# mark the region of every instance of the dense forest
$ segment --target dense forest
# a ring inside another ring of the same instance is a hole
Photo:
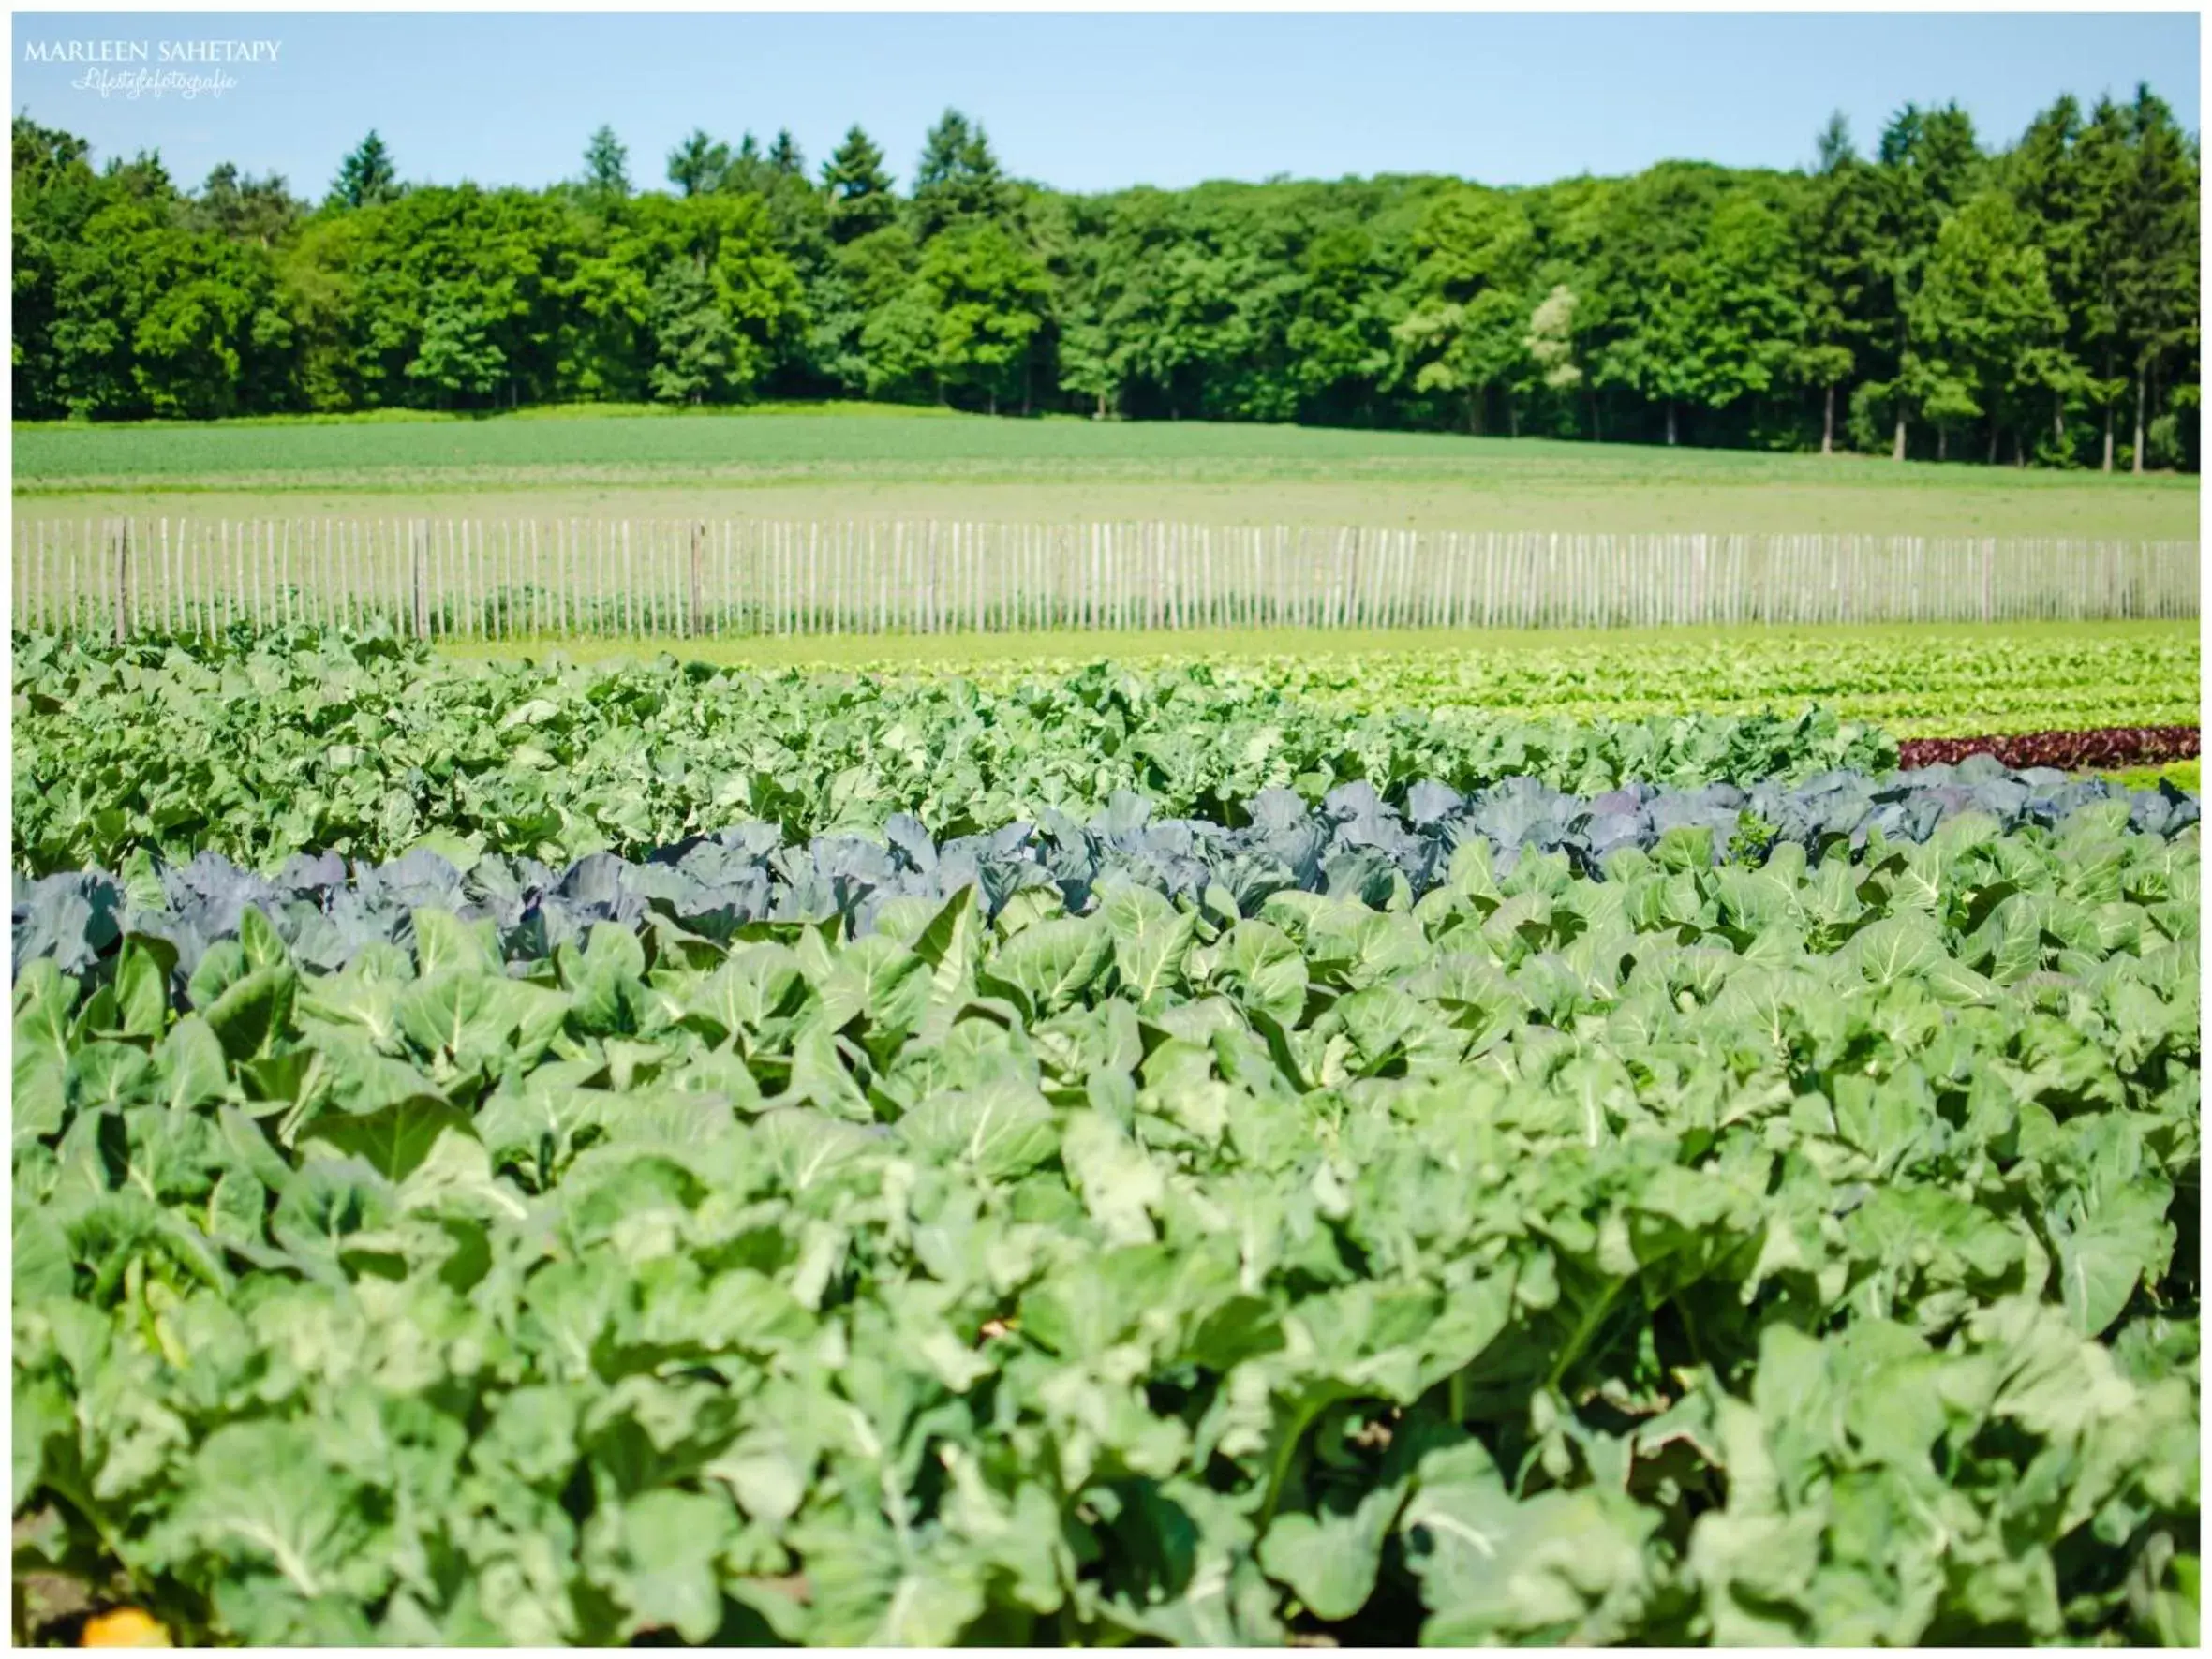
[[[484,409],[568,401],[728,403],[764,397],[867,397],[992,410],[1418,428],[2142,470],[2199,465],[2198,141],[2148,90],[2087,110],[2061,97],[2010,147],[1987,148],[1958,108],[1904,108],[1863,155],[1839,117],[1819,135],[1814,164],[1788,173],[1667,161],[1635,176],[1507,189],[1424,175],[1064,194],[1007,176],[981,126],[950,111],[930,132],[904,189],[858,126],[814,170],[786,135],[731,145],[696,132],[666,158],[667,190],[642,188],[615,133],[592,134],[576,179],[543,190],[407,184],[376,133],[346,158],[319,206],[227,164],[184,190],[149,154],[95,168],[84,141],[18,116],[12,128],[15,417],[116,419],[403,407]]]

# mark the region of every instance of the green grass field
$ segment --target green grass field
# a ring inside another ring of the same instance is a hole
[[[398,497],[451,514],[967,517],[1028,522],[1124,518],[1576,532],[1885,533],[2161,540],[2196,536],[2199,493],[2194,476],[2113,477],[1878,460],[1231,424],[1003,420],[861,407],[675,416],[545,410],[481,420],[401,419],[21,427],[13,437],[18,517],[87,513],[215,516],[391,513]]]

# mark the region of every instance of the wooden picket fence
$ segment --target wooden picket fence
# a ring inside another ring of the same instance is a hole
[[[1134,523],[1041,524],[868,521],[356,518],[17,520],[12,582],[15,629],[103,635],[208,632],[239,624],[386,625],[425,638],[870,634],[1225,628],[1572,628],[2197,616],[2200,575],[2197,542],[1852,536],[1540,534]]]

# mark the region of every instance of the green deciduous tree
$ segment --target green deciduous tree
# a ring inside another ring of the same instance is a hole
[[[1912,302],[1903,390],[1937,427],[1939,455],[1948,454],[1949,434],[1961,423],[1987,420],[1989,459],[1996,460],[1999,435],[2008,411],[2017,419],[2034,393],[2044,392],[2064,321],[2051,296],[2042,251],[2032,243],[2032,223],[2002,190],[1989,188],[1944,221]]]
[[[1730,376],[1723,343],[1705,334],[1721,318],[1717,299],[1723,285],[1714,274],[1714,219],[1724,182],[1714,168],[1669,163],[1633,182],[1614,197],[1603,224],[1603,258],[1594,309],[1602,342],[1593,367],[1593,386],[1624,388],[1662,410],[1666,443],[1679,441],[1679,411],[1685,405],[1711,401],[1713,388]],[[1706,350],[1715,353],[1715,361],[1700,360]]]
[[[293,341],[276,261],[257,237],[229,234],[171,184],[150,156],[95,175],[82,147],[20,121],[15,127],[15,372],[17,408],[52,416],[215,418],[259,407],[290,407]]]
[[[1572,289],[1564,284],[1552,287],[1534,309],[1524,341],[1525,349],[1537,367],[1543,384],[1552,391],[1566,392],[1582,383],[1585,371],[1576,360],[1574,323],[1579,300]]]
[[[1029,348],[1047,316],[1051,292],[1041,267],[1005,229],[988,222],[964,224],[939,236],[924,250],[917,282],[934,323],[930,367],[940,389],[981,396],[990,412],[1028,389]]]
[[[1728,197],[1715,206],[1686,288],[1686,372],[1681,378],[1689,399],[1711,411],[1762,395],[1777,388],[1803,360],[1802,275],[1787,221],[1777,210],[1746,191]]]
[[[870,311],[859,334],[865,388],[872,397],[908,397],[930,395],[941,385],[936,373],[938,357],[937,318],[931,295],[922,285],[913,283]]]
[[[1093,319],[1070,324],[1061,331],[1059,355],[1061,386],[1081,397],[1095,400],[1094,418],[1105,419],[1113,412],[1128,378],[1128,345],[1117,339],[1104,323]]]
[[[1460,188],[1433,201],[1412,239],[1419,262],[1413,276],[1417,297],[1410,311],[1393,329],[1415,390],[1464,397],[1468,431],[1481,433],[1485,398],[1495,388],[1507,392],[1508,427],[1517,431],[1519,415],[1512,393],[1529,362],[1525,341],[1533,302],[1528,290],[1537,254],[1535,232],[1519,202],[1497,193]]]
[[[1340,424],[1373,424],[1376,396],[1393,366],[1393,327],[1402,315],[1373,238],[1360,226],[1347,225],[1329,228],[1313,239],[1300,264],[1301,282],[1295,313],[1285,332],[1303,418]]]
[[[728,392],[736,335],[702,258],[676,258],[666,266],[651,290],[651,322],[656,352],[651,377],[653,395],[661,401],[699,403],[718,399]]]
[[[834,247],[809,290],[807,333],[809,359],[836,390],[877,395],[924,395],[925,381],[909,378],[919,372],[902,349],[879,362],[866,339],[872,321],[898,300],[913,281],[916,254],[911,236],[902,227],[888,223],[873,232]]]
[[[482,296],[446,289],[431,295],[417,352],[405,368],[407,376],[435,390],[441,408],[454,400],[470,401],[490,396],[506,368],[505,355],[492,336],[497,321]]]
[[[1307,422],[1744,445],[1860,448],[2073,465],[2102,450],[2106,465],[2194,466],[2198,376],[2196,142],[2142,91],[2130,102],[2055,103],[2008,149],[1986,155],[1955,108],[1901,110],[1863,161],[1833,122],[1807,170],[1781,173],[1670,162],[1636,175],[1494,190],[1432,175],[1129,189],[1075,196],[1009,180],[977,123],[950,111],[928,130],[910,198],[896,193],[879,148],[855,126],[815,174],[788,133],[726,144],[696,130],[672,152],[668,187],[635,191],[613,133],[593,134],[581,176],[542,190],[399,185],[380,137],[362,144],[319,208],[294,202],[281,182],[218,166],[196,191],[180,190],[154,154],[94,163],[82,141],[21,118],[13,125],[13,400],[18,416],[111,419],[159,414],[856,394],[1151,418]]]

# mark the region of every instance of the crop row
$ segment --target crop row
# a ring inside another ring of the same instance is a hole
[[[1427,645],[1417,651],[1373,633],[1347,647],[1330,640],[1259,634],[1236,649],[1189,647],[1181,659],[1205,663],[1225,683],[1246,684],[1339,711],[1381,707],[1464,708],[1588,720],[1635,719],[1688,709],[1740,714],[1818,705],[1908,738],[2191,722],[2198,713],[2202,657],[2194,626],[2153,625],[2129,628],[1804,630],[1609,634]],[[1009,663],[983,652],[931,645],[924,666],[845,643],[847,664],[891,676],[958,672],[1000,689],[1054,666],[1044,660]],[[1176,653],[1172,643],[1146,643],[1152,652]],[[1076,655],[1057,665],[1072,671],[1089,659]]]
[[[2073,770],[2137,767],[2198,757],[2202,736],[2196,725],[2038,732],[2004,736],[1904,740],[1899,746],[1901,765],[1914,767],[1956,763],[1974,755],[1987,755],[2011,767],[2043,767]]]
[[[1463,792],[1520,775],[1588,796],[1636,779],[1672,789],[1893,767],[1893,741],[1825,714],[1670,717],[1597,725],[1474,711],[1339,713],[1193,667],[1141,675],[1103,666],[988,691],[961,680],[886,682],[848,675],[735,673],[669,660],[609,667],[452,664],[393,640],[301,633],[240,640],[207,653],[153,644],[88,650],[45,638],[18,640],[15,672],[13,866],[34,874],[116,864],[141,848],[178,863],[205,849],[267,871],[302,851],[389,860],[431,833],[465,837],[489,851],[563,862],[602,849],[633,856],[744,818],[775,823],[787,837],[880,828],[903,810],[947,835],[976,834],[1054,809],[1083,817],[1122,790],[1149,795],[1165,813],[1234,823],[1240,804],[1269,789],[1291,789],[1309,802],[1356,779],[1394,799],[1421,778]]]
[[[1156,818],[1144,798],[1121,794],[1085,823],[1050,811],[1043,822],[937,842],[913,816],[895,816],[883,837],[839,834],[788,845],[774,825],[750,822],[660,850],[638,864],[598,852],[563,868],[487,853],[448,836],[379,867],[297,853],[271,879],[205,852],[179,867],[140,855],[124,875],[66,871],[19,884],[13,911],[15,965],[51,955],[71,972],[87,967],[126,932],[166,940],[188,976],[213,943],[236,936],[248,907],[261,911],[303,963],[335,970],[374,941],[405,942],[414,910],[427,905],[494,922],[507,957],[532,961],[601,923],[657,925],[726,942],[751,924],[837,921],[849,933],[866,933],[884,905],[913,898],[941,903],[972,885],[987,918],[1026,889],[1050,889],[1070,913],[1083,913],[1118,883],[1133,883],[1228,919],[1254,915],[1275,893],[1322,894],[1402,910],[1478,865],[1507,874],[1522,854],[1564,852],[1577,873],[1599,879],[1625,850],[1683,869],[1764,859],[1775,845],[1792,844],[1813,858],[1878,842],[1923,842],[1962,813],[1979,814],[1997,830],[2066,828],[2085,809],[2111,827],[2172,837],[2199,822],[2199,802],[2169,787],[2130,795],[2101,779],[2069,780],[2060,773],[2011,774],[1986,759],[1884,777],[1830,773],[1799,786],[1712,784],[1691,792],[1632,785],[1586,801],[1518,778],[1464,796],[1433,780],[1413,786],[1402,814],[1362,782],[1338,787],[1314,809],[1288,791],[1270,791],[1244,806],[1244,828]]]
[[[1593,881],[1561,850],[1494,860],[1477,833],[1414,903],[1277,890],[1245,915],[1117,881],[1076,915],[1058,884],[888,897],[863,929],[756,921],[726,933],[604,921],[513,963],[497,921],[425,907],[328,972],[251,906],[184,971],[172,941],[130,933],[90,961],[30,960],[14,986],[14,1359],[19,1561],[108,1576],[181,1637],[271,1642],[612,1642],[652,1632],[719,1642],[1819,1642],[2194,1640],[2199,1522],[2199,837],[2138,832],[2116,799],[2014,834],[1970,811],[1928,837],[1714,865],[1691,834],[1614,850]]]

